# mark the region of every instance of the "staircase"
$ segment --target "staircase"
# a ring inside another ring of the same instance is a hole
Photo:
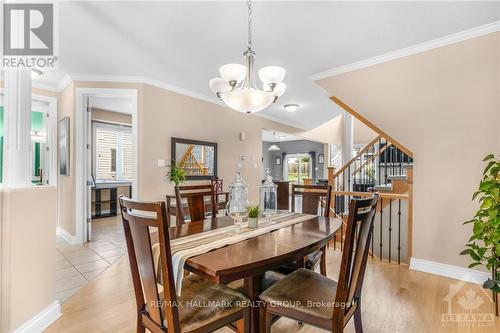
[[[205,161],[205,155],[203,151],[204,148],[200,146],[189,145],[186,151],[180,161],[179,165],[182,169],[186,170],[188,175],[207,175],[210,169],[206,166],[206,162],[211,162],[209,161]]]
[[[347,163],[337,170],[332,167],[328,167],[328,181],[333,190],[330,208],[332,213],[346,222],[348,214],[348,204],[351,198],[355,198],[371,196],[373,192],[379,193],[379,201],[376,214],[370,254],[375,259],[401,263],[408,263],[411,256],[411,243],[413,198],[412,194],[413,180],[413,153],[336,98],[332,97],[333,101],[374,130],[379,135],[358,151],[355,156]],[[344,228],[341,229],[342,236],[337,239],[342,245]]]

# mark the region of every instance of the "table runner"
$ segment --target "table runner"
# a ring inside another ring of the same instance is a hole
[[[233,225],[226,227],[171,240],[171,247],[173,271],[176,291],[179,296],[181,295],[184,265],[188,258],[219,248],[268,233],[288,226],[308,220],[316,216],[307,214],[286,212],[284,213],[279,213],[273,217],[271,223],[266,223],[264,219],[259,219],[259,226],[256,228],[248,228],[248,223],[243,223],[241,227],[241,231],[237,232],[237,227]]]

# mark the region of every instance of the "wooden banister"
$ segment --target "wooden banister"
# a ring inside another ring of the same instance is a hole
[[[413,152],[404,146],[392,137],[383,131],[357,112],[351,108],[335,96],[331,96],[330,99],[344,110],[352,115],[374,131],[381,136],[385,138],[402,151],[408,156],[413,157]]]
[[[337,171],[335,172],[333,176],[334,178],[342,174],[342,172],[346,169],[353,163],[377,142],[383,137],[379,135],[371,141],[357,153],[355,157],[354,157]]]
[[[373,195],[373,193],[371,192],[349,191],[332,191],[332,196],[336,195],[349,196],[353,196],[368,197]],[[409,199],[409,195],[407,194],[386,193],[380,192],[376,192],[379,194],[379,198],[396,199]]]
[[[362,164],[353,172],[353,175],[355,175],[362,170],[365,165],[372,161],[389,147],[392,144],[388,141],[387,140],[387,144],[382,148],[378,150],[375,154],[371,156]]]

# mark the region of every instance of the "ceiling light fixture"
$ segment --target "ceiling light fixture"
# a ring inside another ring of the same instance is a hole
[[[273,133],[273,143],[268,149],[268,151],[279,151],[280,149],[275,143],[275,135],[276,135],[274,131]]]
[[[284,104],[284,109],[288,112],[294,112],[298,110],[299,105],[297,104],[286,104],[285,106]]]
[[[252,49],[252,33],[251,29],[252,19],[252,11],[251,0],[247,0],[248,16],[248,37],[247,48],[243,55],[245,65],[239,64],[228,64],[221,66],[219,70],[221,77],[211,79],[209,82],[210,89],[231,108],[240,112],[251,113],[262,111],[278,99],[285,91],[287,85],[282,82],[286,73],[284,68],[276,66],[269,66],[261,68],[258,72],[260,80],[263,84],[263,89],[258,89],[256,85],[254,64],[255,60],[255,53]]]
[[[33,68],[32,66],[31,71],[31,76],[32,80],[35,80],[39,78],[43,73],[42,71],[36,68]]]

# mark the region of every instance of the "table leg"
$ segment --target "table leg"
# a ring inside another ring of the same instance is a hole
[[[251,309],[250,322],[250,333],[256,333],[263,332],[260,326],[261,326],[260,315],[261,315],[260,307],[261,309],[259,296],[260,292],[262,279],[262,275],[256,275],[249,277],[244,278],[244,287],[245,293],[250,299],[252,303]]]

